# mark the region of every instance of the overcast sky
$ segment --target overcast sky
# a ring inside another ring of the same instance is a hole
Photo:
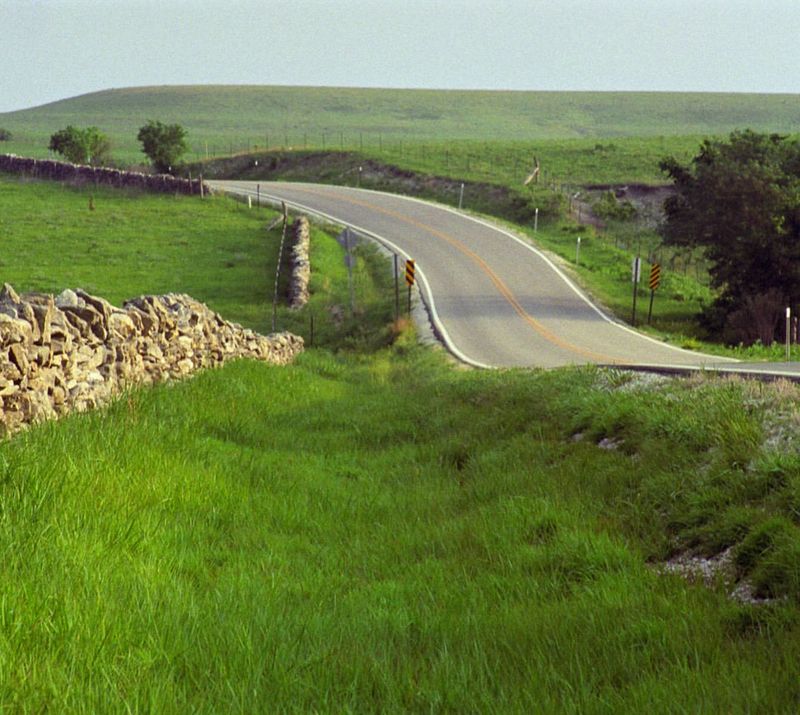
[[[25,108],[71,96],[114,87],[175,84],[252,84],[548,90],[651,90],[800,93],[800,0],[260,0],[0,0],[0,112]]]

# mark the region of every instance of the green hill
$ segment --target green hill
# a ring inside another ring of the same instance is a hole
[[[721,134],[742,127],[786,133],[800,132],[800,95],[677,93],[556,92],[416,90],[248,86],[165,86],[105,90],[15,112],[0,114],[0,124],[14,133],[14,141],[5,144],[5,151],[44,155],[49,134],[68,124],[97,125],[113,138],[116,156],[126,160],[139,159],[136,131],[148,118],[180,123],[187,127],[194,154],[220,154],[270,146],[349,148],[379,145],[383,142],[453,140],[517,140],[635,136],[657,136]]]

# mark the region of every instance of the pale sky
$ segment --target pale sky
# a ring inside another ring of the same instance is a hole
[[[84,93],[117,87],[177,84],[236,84],[546,90],[778,92],[800,93],[800,0],[190,0],[0,0],[0,112],[20,109]]]

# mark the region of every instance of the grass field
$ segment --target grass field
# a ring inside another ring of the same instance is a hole
[[[11,152],[44,157],[50,134],[67,125],[97,125],[112,138],[114,156],[125,164],[143,160],[135,137],[139,127],[150,119],[181,123],[188,131],[192,159],[270,148],[370,149],[379,153],[388,146],[401,153],[400,142],[411,144],[459,141],[536,142],[557,139],[601,139],[604,145],[620,137],[647,137],[725,134],[738,127],[795,134],[800,131],[800,95],[787,95],[456,91],[225,86],[119,88],[75,97],[39,107],[0,114],[0,126],[9,129],[16,138],[4,147]]]
[[[652,385],[596,370],[492,373],[455,371],[406,334],[390,349],[368,358],[312,352],[288,369],[241,362],[180,384],[132,392],[109,409],[42,426],[0,446],[0,539],[3,592],[0,602],[0,703],[11,712],[516,712],[635,713],[648,712],[794,712],[800,705],[799,457],[794,449],[798,395],[795,389],[698,382]],[[757,593],[779,599],[765,605],[737,604],[720,576],[708,588],[659,571],[654,565],[676,551],[716,552],[734,547],[733,578],[747,576]],[[762,447],[776,429],[764,427],[765,405],[778,405],[787,422],[775,447]],[[605,437],[618,448],[597,447]]]

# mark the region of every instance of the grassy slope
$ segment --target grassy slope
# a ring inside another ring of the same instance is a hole
[[[402,343],[368,360],[307,353],[296,367],[282,369],[242,362],[185,383],[132,393],[108,410],[49,424],[0,447],[0,578],[0,702],[18,711],[296,712],[791,712],[800,705],[798,503],[798,455],[760,458],[760,414],[741,386],[677,383],[661,390],[625,386],[618,376],[583,371],[478,373],[447,369],[431,352]],[[789,595],[788,601],[753,608],[728,601],[722,583],[710,590],[659,574],[644,563],[692,543],[706,553],[737,543],[737,567],[767,593]],[[762,400],[797,407],[798,394],[757,394]],[[623,441],[616,452],[595,446],[602,436]]]
[[[113,138],[115,156],[128,162],[140,159],[135,134],[148,118],[181,123],[189,130],[190,143],[196,155],[204,154],[208,142],[210,152],[218,154],[245,150],[257,145],[331,148],[377,146],[382,142],[460,140],[514,140],[523,141],[562,138],[719,134],[740,127],[786,132],[800,132],[800,95],[706,94],[443,91],[269,87],[197,86],[189,87],[149,87],[109,90],[77,97],[26,110],[0,114],[0,125],[11,130],[17,138],[7,146],[8,150],[43,155],[50,134],[68,124],[97,125]]]
[[[542,173],[540,185],[548,186],[554,182],[576,185],[644,183],[649,184],[664,184],[665,178],[657,164],[667,155],[686,161],[696,153],[703,137],[689,134],[677,136],[620,136],[609,139],[544,138],[513,141],[461,141],[399,144],[387,142],[381,150],[368,146],[365,155],[405,168],[433,175],[456,176],[465,180],[490,182],[522,189],[523,183],[532,170],[534,156],[539,160]]]

